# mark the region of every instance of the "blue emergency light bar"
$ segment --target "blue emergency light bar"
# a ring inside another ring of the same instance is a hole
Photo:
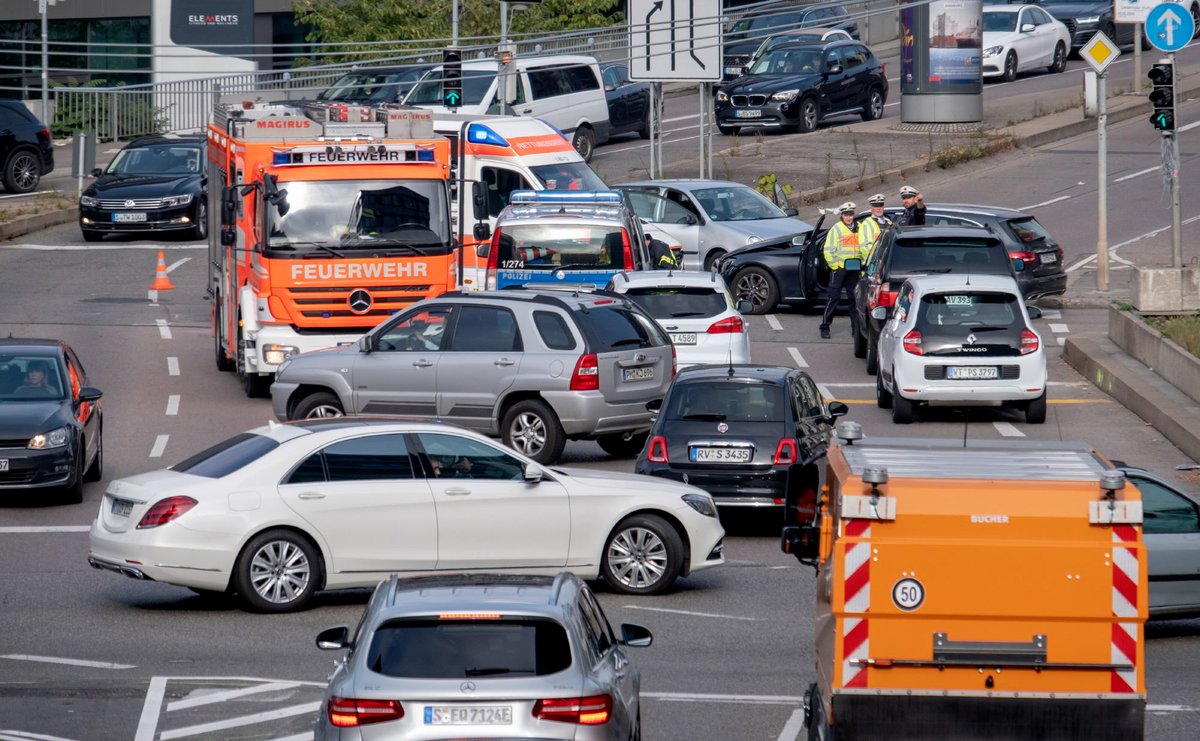
[[[622,203],[622,196],[619,192],[609,191],[546,191],[516,190],[511,193],[509,203],[513,205],[538,204],[609,204],[618,205]]]
[[[469,124],[467,132],[467,139],[472,143],[493,145],[507,148],[510,146],[507,140],[485,125],[479,124]]]

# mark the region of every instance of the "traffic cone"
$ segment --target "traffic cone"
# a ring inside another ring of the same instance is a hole
[[[168,278],[163,250],[159,250],[157,256],[157,262],[155,279],[150,287],[151,290],[172,290],[175,288]]]

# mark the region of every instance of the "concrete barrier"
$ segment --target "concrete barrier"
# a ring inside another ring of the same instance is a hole
[[[1109,306],[1109,338],[1120,348],[1190,398],[1195,404],[1200,404],[1200,358],[1192,354],[1141,319],[1137,314]]]

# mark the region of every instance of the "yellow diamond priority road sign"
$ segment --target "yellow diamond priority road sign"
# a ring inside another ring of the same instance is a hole
[[[1098,32],[1080,49],[1080,56],[1099,74],[1103,74],[1108,66],[1121,54],[1120,50],[1108,36],[1102,32]]]

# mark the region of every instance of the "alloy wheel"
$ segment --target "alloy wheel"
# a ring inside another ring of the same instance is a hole
[[[608,548],[608,560],[612,573],[624,586],[636,589],[644,589],[658,582],[666,572],[669,556],[666,544],[657,534],[647,528],[633,527],[618,533],[612,540]]]
[[[312,568],[304,551],[292,542],[280,540],[265,543],[254,555],[250,564],[250,583],[261,598],[274,604],[286,604],[295,600],[307,589],[312,576]]]
[[[24,152],[17,154],[13,162],[13,181],[18,187],[19,192],[27,192],[32,190],[36,187],[39,177],[36,159],[30,154]]]
[[[750,273],[739,280],[737,284],[737,300],[749,300],[755,308],[765,305],[769,291],[769,287],[765,277],[756,273]]]
[[[511,439],[513,447],[519,452],[530,457],[534,457],[545,447],[547,434],[545,421],[537,414],[530,412],[525,412],[516,416],[511,426]]]

